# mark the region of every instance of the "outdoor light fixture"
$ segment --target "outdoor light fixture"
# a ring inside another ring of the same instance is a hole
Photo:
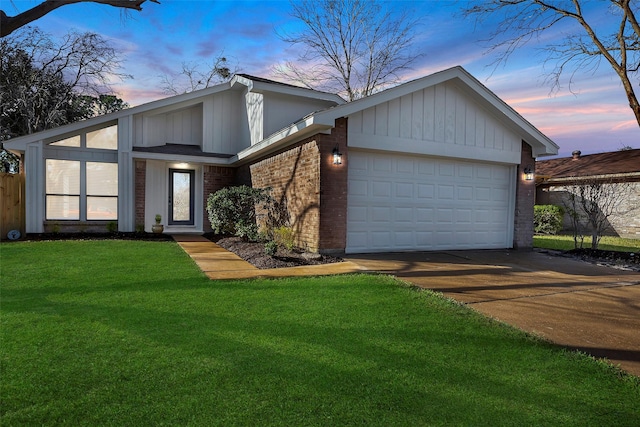
[[[525,180],[530,181],[534,180],[534,173],[531,169],[530,167],[526,167],[523,172]]]
[[[332,152],[333,156],[333,164],[336,165],[341,165],[342,163],[342,154],[339,150],[339,148],[337,144],[336,145]]]

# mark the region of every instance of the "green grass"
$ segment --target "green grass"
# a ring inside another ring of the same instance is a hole
[[[358,275],[300,279],[237,281],[210,281],[203,276],[192,261],[173,242],[59,241],[0,244],[1,278],[1,425],[157,425],[258,426],[350,425],[383,426],[456,425],[549,425],[640,426],[640,389],[639,380],[578,353],[563,350],[491,320],[431,292],[416,290],[386,276]]]
[[[574,249],[574,241],[572,236],[568,235],[538,235],[533,237],[533,243],[534,247],[541,248],[559,250],[569,250]],[[640,239],[632,239],[608,236],[603,236],[597,248],[603,250],[630,252],[635,252],[640,251]],[[591,248],[591,236],[586,236],[583,243],[584,248]]]

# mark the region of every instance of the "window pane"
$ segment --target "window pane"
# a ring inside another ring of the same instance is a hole
[[[190,180],[191,176],[190,173],[186,173],[174,172],[173,175],[173,221],[189,221],[191,214],[190,210],[191,206],[191,184]]]
[[[48,196],[46,198],[46,220],[79,220],[79,196]]]
[[[46,194],[60,194],[79,195],[80,191],[80,161],[58,160],[46,159]]]
[[[118,163],[86,162],[86,175],[87,195],[116,196],[118,195]]]
[[[51,143],[49,145],[59,146],[72,147],[80,147],[81,142],[79,134],[62,140]]]
[[[87,220],[117,220],[117,197],[91,197],[87,196]]]
[[[117,124],[112,126],[95,131],[87,133],[86,138],[86,144],[87,148],[107,149],[112,150],[117,150]]]

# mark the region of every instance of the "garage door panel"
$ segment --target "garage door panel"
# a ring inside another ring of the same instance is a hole
[[[352,151],[349,158],[349,182],[347,228],[347,253],[401,250],[430,250],[510,247],[512,238],[514,196],[511,181],[512,167],[485,163]]]

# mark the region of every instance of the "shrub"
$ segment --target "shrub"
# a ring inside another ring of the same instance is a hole
[[[564,210],[562,207],[554,205],[534,205],[534,232],[540,234],[556,234],[562,230],[563,224]]]
[[[107,223],[106,227],[108,232],[110,233],[114,233],[118,231],[118,226],[117,222],[113,221],[111,221]]]
[[[259,235],[256,219],[256,208],[267,209],[272,202],[268,189],[252,188],[244,185],[235,187],[226,187],[208,196],[207,203],[207,210],[212,229],[216,233],[234,235],[249,240],[257,240]]]
[[[288,250],[292,250],[295,246],[295,238],[293,228],[285,226],[281,226],[272,230],[273,240],[279,245],[287,249]]]
[[[278,247],[278,246],[277,242],[272,240],[272,241],[267,242],[265,245],[265,252],[267,255],[272,257],[276,255]]]

